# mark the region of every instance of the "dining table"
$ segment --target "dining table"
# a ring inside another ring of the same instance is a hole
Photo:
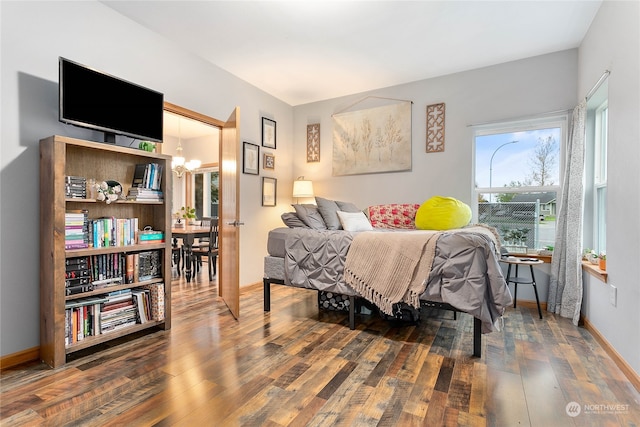
[[[210,230],[210,226],[192,225],[185,225],[181,227],[175,227],[175,224],[171,229],[172,239],[182,238],[183,243],[182,247],[185,255],[184,271],[187,282],[191,282],[192,272],[192,265],[193,245],[195,238],[205,237],[209,237]]]

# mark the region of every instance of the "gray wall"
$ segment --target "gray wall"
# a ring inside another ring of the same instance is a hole
[[[636,372],[640,374],[640,270],[640,226],[637,218],[640,207],[640,120],[640,2],[604,1],[579,49],[578,97],[584,97],[607,69],[611,71],[608,81],[609,97],[607,236],[607,261],[608,285],[591,276],[584,273],[584,297],[582,313]],[[609,302],[610,285],[617,287],[617,305],[613,306]]]
[[[383,203],[420,203],[434,195],[453,196],[470,204],[473,199],[474,178],[473,173],[473,131],[470,125],[516,118],[571,108],[575,105],[577,62],[576,49],[494,66],[331,100],[294,107],[294,176],[302,175],[312,180],[317,194],[341,200],[349,199],[361,207]],[[412,112],[412,172],[387,173],[341,177],[332,177],[332,116],[368,95],[413,101]],[[445,152],[426,154],[426,106],[441,102],[446,104]],[[306,163],[305,144],[306,124],[321,123],[321,163]]]
[[[236,106],[240,107],[241,140],[260,144],[261,115],[277,120],[278,130],[277,169],[268,175],[278,178],[279,185],[291,184],[291,161],[286,153],[291,152],[292,107],[187,52],[98,2],[1,2],[0,6],[1,32],[1,128],[0,161],[0,355],[6,355],[39,346],[39,177],[39,139],[55,134],[97,140],[101,138],[99,134],[59,123],[57,118],[58,56],[65,57],[162,92],[166,101],[225,121]],[[246,225],[241,229],[240,256],[241,286],[261,281],[267,231],[281,221],[274,208],[261,208],[260,177],[241,174],[241,216]],[[281,205],[291,200],[278,198]],[[128,139],[118,143],[129,144]]]

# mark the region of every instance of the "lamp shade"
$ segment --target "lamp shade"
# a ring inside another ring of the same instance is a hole
[[[314,197],[314,194],[312,181],[308,180],[296,180],[293,184],[293,197],[297,198],[304,197]]]

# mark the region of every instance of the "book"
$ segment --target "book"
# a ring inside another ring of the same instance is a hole
[[[156,163],[150,163],[148,164],[138,164],[135,166],[130,194],[131,196],[131,189],[139,189],[141,188],[157,190],[161,189],[161,181],[163,166]]]
[[[125,283],[134,283],[134,267],[135,269],[134,260],[134,254],[127,254],[126,257],[126,270]]]
[[[164,232],[160,231],[140,231],[138,237],[139,242],[141,242],[147,240],[160,240],[164,241]]]
[[[69,296],[70,295],[75,295],[83,293],[92,291],[94,290],[94,286],[90,283],[88,284],[79,285],[75,286],[71,286],[65,287],[65,295]]]
[[[164,320],[165,311],[164,310],[165,303],[164,296],[164,283],[154,283],[142,286],[143,289],[148,289],[150,294],[150,306],[151,318],[155,321],[160,321]]]
[[[136,164],[134,171],[133,179],[132,184],[132,188],[140,187],[144,187],[144,182],[145,174],[147,166],[146,164]]]
[[[138,253],[138,281],[142,281],[149,280],[155,278],[161,277],[161,262],[160,251],[156,250],[146,251]]]

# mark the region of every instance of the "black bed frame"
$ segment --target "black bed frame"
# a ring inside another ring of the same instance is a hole
[[[480,319],[474,317],[473,336],[473,356],[477,357],[481,357],[481,323]],[[272,284],[286,285],[282,279],[263,278],[264,298],[264,311],[270,312],[270,285]],[[447,303],[428,301],[421,301],[421,306],[424,307],[434,308],[453,311],[454,314],[460,311]],[[355,301],[357,297],[353,296],[349,296],[349,328],[353,331],[355,328]]]

